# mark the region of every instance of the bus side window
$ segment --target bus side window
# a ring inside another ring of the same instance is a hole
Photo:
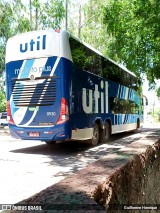
[[[115,114],[138,114],[139,112],[139,110],[141,110],[139,106],[134,102],[129,100],[114,98],[115,97],[111,97],[110,100],[110,113]]]
[[[72,57],[74,64],[76,64],[79,69],[91,72],[91,73],[102,76],[102,69],[101,56],[100,56],[90,49],[75,39],[71,37],[70,36],[69,43],[70,41],[70,46]]]
[[[118,98],[111,97],[110,100],[110,110],[112,114],[116,114],[120,113],[121,108],[120,107],[120,103]]]
[[[103,78],[109,79],[108,78],[108,72],[107,63],[107,59],[106,61],[104,57],[102,57],[102,74]]]
[[[86,58],[85,53],[83,49],[83,45],[79,42],[71,37],[70,36],[69,43],[70,41],[70,46],[72,57],[74,64],[78,66],[81,70],[84,65],[85,61]]]
[[[84,61],[88,63],[85,63],[88,65],[86,66],[90,69],[87,69],[87,72],[88,71],[92,73],[97,75],[102,76],[102,69],[101,56],[100,56],[90,49],[88,47],[84,46],[85,55],[86,57],[86,61]],[[85,71],[86,69],[86,68],[85,66],[84,69]]]
[[[114,82],[121,83],[120,78],[121,76],[119,71],[119,67],[114,64],[110,61],[106,59],[103,56],[102,58],[102,73],[103,77],[110,80]]]

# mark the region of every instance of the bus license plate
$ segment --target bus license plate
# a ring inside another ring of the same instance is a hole
[[[38,132],[29,132],[29,136],[32,137],[39,137],[40,135],[40,133]]]

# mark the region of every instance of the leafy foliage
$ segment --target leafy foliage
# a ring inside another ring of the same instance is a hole
[[[31,30],[44,29],[49,29],[49,28],[53,29],[58,28],[59,30],[62,21],[64,17],[65,13],[63,2],[62,0],[48,0],[48,1],[44,3],[40,3],[40,1],[38,0],[32,0],[32,4],[30,6],[30,15],[33,23],[29,23],[31,24]]]
[[[42,29],[52,28],[53,29],[57,28],[59,29],[61,25],[61,23],[65,15],[65,11],[63,5],[63,1],[61,0],[52,0],[48,1],[40,8],[41,14],[39,17],[40,25]]]
[[[159,35],[160,27],[160,16],[158,15],[160,12],[160,5],[158,0],[110,0],[105,8],[104,13],[104,21],[106,25],[107,30],[112,38],[111,47],[109,50],[109,56],[112,58],[124,63],[129,69],[133,71],[138,75],[145,72],[150,83],[154,83],[154,80],[160,78],[160,71],[159,73],[160,65],[159,57],[160,41],[160,33]]]
[[[40,1],[38,0],[31,0],[32,4],[31,5],[27,4],[23,4],[21,0],[11,1],[9,1],[1,0],[0,5],[0,24],[1,22],[0,29],[0,74],[2,73],[5,67],[5,46],[8,39],[10,37],[16,34],[29,31],[35,29],[39,29],[60,28],[60,25],[63,20],[65,13],[63,2],[62,0],[49,0],[45,3],[40,3]],[[32,20],[32,23],[29,22]],[[32,10],[29,9],[32,8]]]
[[[68,28],[70,32],[77,36],[80,31],[80,38],[84,41],[90,44],[107,56],[124,65],[138,76],[145,72],[150,83],[154,83],[156,79],[160,78],[160,61],[159,63],[160,57],[159,53],[160,45],[160,7],[159,0],[107,0],[103,1],[97,0],[90,0],[82,2],[68,0],[68,10],[69,26]],[[65,15],[64,2],[63,0],[49,0],[45,3],[40,3],[40,0],[32,0],[30,5],[28,0],[28,4],[23,4],[21,0],[11,1],[13,0],[1,0],[0,5],[0,76],[5,68],[5,47],[7,39],[13,35],[31,30],[38,29],[60,28],[60,27]]]
[[[33,0],[31,1],[31,5],[27,4],[23,4],[21,0],[11,1],[13,0],[1,0],[0,3],[0,58],[0,79],[3,79],[1,78],[5,69],[5,49],[8,38],[14,35],[36,29],[61,28],[60,27],[60,25],[63,20],[64,15],[65,11],[63,5],[63,1],[61,0],[49,0],[45,3],[41,3],[41,5],[39,0]],[[0,94],[0,111],[5,111],[5,97],[2,91]],[[0,82],[3,86],[3,81],[2,83]]]
[[[100,51],[106,54],[109,46],[109,41],[110,39],[108,34],[104,26],[103,21],[103,12],[105,4],[105,1],[95,0],[88,0],[87,2],[82,4],[82,5],[70,2],[69,3],[68,10],[69,24],[68,29],[71,33],[77,37],[78,37],[78,32],[80,32],[80,39],[84,41]],[[72,13],[74,9],[75,13]]]
[[[158,99],[160,99],[160,87],[158,87],[157,91],[156,89]]]
[[[5,45],[7,40],[10,36],[11,35],[10,31],[11,19],[10,17],[12,13],[12,10],[9,4],[9,3],[1,1],[0,4],[0,24],[1,22],[0,27],[0,76],[1,76],[4,69],[5,59]]]
[[[6,102],[5,93],[1,91],[0,92],[0,112],[2,112],[6,111]]]

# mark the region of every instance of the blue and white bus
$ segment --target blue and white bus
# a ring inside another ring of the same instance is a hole
[[[134,130],[140,127],[143,120],[143,113],[141,96],[137,93],[139,85],[137,77],[125,68],[110,59],[106,58],[100,53],[92,48],[88,45],[80,41],[65,31],[51,30],[42,31],[34,31],[18,35],[9,39],[7,43],[6,52],[6,75],[7,97],[7,109],[9,126],[11,134],[16,137],[26,140],[40,140],[48,143],[58,141],[81,140],[88,140],[93,146],[99,142],[106,141],[110,136],[108,135],[126,131]]]

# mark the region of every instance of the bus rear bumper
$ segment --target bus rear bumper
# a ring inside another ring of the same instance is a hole
[[[13,125],[9,125],[10,133],[12,137],[17,138],[24,140],[34,140],[49,141],[66,140],[70,139],[71,137],[71,132],[69,127],[69,123],[66,123],[66,124],[54,126],[55,127],[32,128],[26,128],[18,127]]]

